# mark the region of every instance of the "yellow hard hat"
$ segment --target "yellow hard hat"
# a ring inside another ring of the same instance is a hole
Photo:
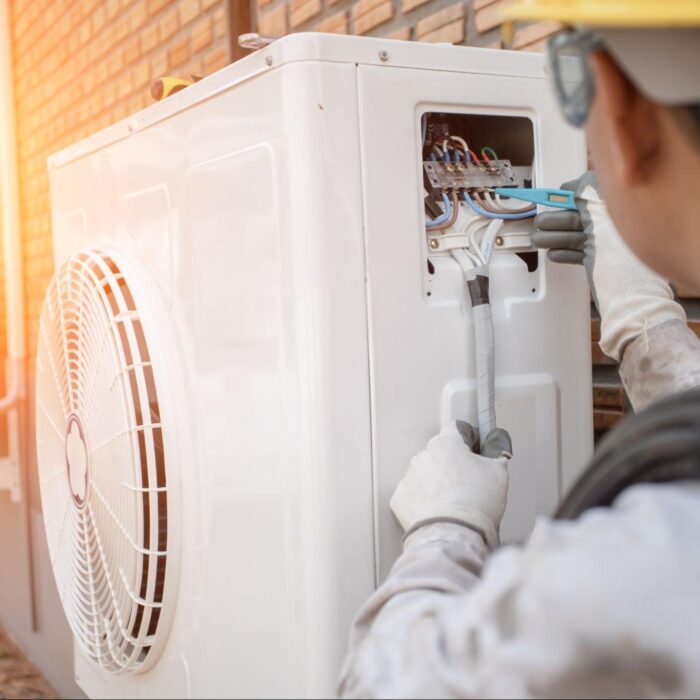
[[[553,19],[568,24],[596,26],[637,28],[672,27],[700,27],[700,0],[514,0],[501,10],[504,18],[511,20],[536,20]]]

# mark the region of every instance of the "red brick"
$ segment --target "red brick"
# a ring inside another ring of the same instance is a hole
[[[426,36],[446,26],[456,22],[460,22],[464,23],[465,9],[463,2],[459,2],[435,13],[417,22],[416,27],[416,35],[418,39],[424,40]]]
[[[408,12],[420,6],[425,4],[431,0],[402,0],[402,4],[401,8],[404,13]]]
[[[193,27],[191,32],[192,50],[195,52],[199,51],[211,44],[213,39],[212,20],[208,15],[196,23]]]
[[[92,32],[95,33],[99,31],[104,25],[106,20],[106,11],[104,5],[98,4],[93,12],[91,19],[92,27]]]
[[[393,18],[394,14],[394,9],[392,0],[361,0],[354,5],[352,10],[353,28],[354,33],[359,34],[364,34]]]
[[[274,36],[281,36],[287,33],[288,29],[287,12],[287,5],[282,5],[277,8],[261,15],[258,22],[259,31],[263,34]]]
[[[139,33],[140,41],[140,49],[142,53],[147,53],[159,45],[160,37],[159,27],[157,23],[153,23],[146,27]]]
[[[136,89],[142,88],[150,82],[150,72],[149,65],[147,60],[143,60],[135,66],[133,70],[132,77],[133,88]]]
[[[149,15],[153,15],[161,11],[167,5],[171,4],[171,0],[147,0],[147,10]]]
[[[334,33],[347,34],[349,27],[349,19],[347,10],[332,15],[324,20],[323,20],[313,27],[314,31],[328,33]]]
[[[190,39],[188,35],[187,35],[173,42],[168,50],[168,59],[170,67],[178,67],[185,63],[189,58],[191,54],[190,43]]]
[[[412,26],[407,26],[402,28],[388,34],[387,38],[391,39],[400,40],[410,40],[412,31]]]
[[[140,0],[134,7],[129,17],[129,23],[130,31],[133,33],[137,32],[144,24],[147,18],[146,6],[142,0]]]
[[[540,42],[560,30],[562,27],[561,23],[554,21],[543,21],[520,28],[516,31],[513,43],[513,48],[518,49],[523,48],[531,44]]]
[[[205,55],[204,59],[203,72],[208,75],[226,66],[229,62],[229,57],[227,49],[224,47],[214,50]]]
[[[475,23],[478,32],[482,33],[500,26],[504,21],[501,13],[507,1],[508,0],[498,0],[485,6],[475,12]]]
[[[291,14],[290,21],[292,28],[298,27],[316,15],[320,13],[321,9],[321,0],[291,0],[291,5],[290,10]]]
[[[140,54],[138,36],[133,34],[124,45],[122,62],[127,66],[137,60]]]
[[[220,7],[213,13],[214,33],[216,38],[221,38],[225,37],[228,31],[228,24],[225,9],[224,7]]]
[[[179,29],[179,20],[177,8],[171,10],[163,16],[159,23],[161,42],[165,42]]]
[[[196,18],[200,11],[200,5],[199,0],[178,0],[178,7],[180,19],[180,24],[183,26],[187,24]]]

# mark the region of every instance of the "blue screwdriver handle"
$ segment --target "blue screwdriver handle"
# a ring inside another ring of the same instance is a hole
[[[573,191],[549,188],[515,188],[499,187],[495,189],[495,193],[499,195],[546,206],[574,211],[578,208],[575,201],[575,194]]]

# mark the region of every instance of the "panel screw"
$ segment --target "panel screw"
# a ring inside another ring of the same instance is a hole
[[[440,242],[436,239],[431,239],[429,243],[430,248],[434,250],[439,249],[440,245]]]
[[[273,62],[273,57],[269,55],[267,57],[266,55],[265,61],[268,66],[272,66]]]
[[[497,246],[502,246],[504,242],[503,238],[501,236],[497,236],[495,242]]]
[[[385,62],[389,60],[389,55],[388,51],[384,50],[380,50],[382,51],[379,51],[378,56],[381,61]]]

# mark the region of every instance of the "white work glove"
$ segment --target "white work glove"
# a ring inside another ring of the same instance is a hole
[[[643,333],[667,321],[678,319],[686,323],[685,311],[673,299],[673,293],[668,283],[638,259],[619,235],[603,201],[598,194],[595,174],[591,170],[578,180],[562,185],[562,189],[575,190],[578,212],[565,211],[547,212],[538,215],[535,220],[536,230],[532,237],[533,245],[550,250],[547,255],[553,262],[584,263],[596,305],[601,317],[601,334],[600,347],[607,356],[619,361],[627,344]]]
[[[482,448],[483,455],[474,454],[479,444],[477,432],[472,426],[462,422],[452,422],[427,444],[427,448],[412,459],[406,475],[398,485],[391,500],[391,509],[408,535],[420,527],[437,522],[455,522],[480,532],[490,549],[498,545],[498,529],[505,510],[509,477],[507,469],[508,459],[512,456],[510,437],[506,431],[498,428],[490,432]]]

